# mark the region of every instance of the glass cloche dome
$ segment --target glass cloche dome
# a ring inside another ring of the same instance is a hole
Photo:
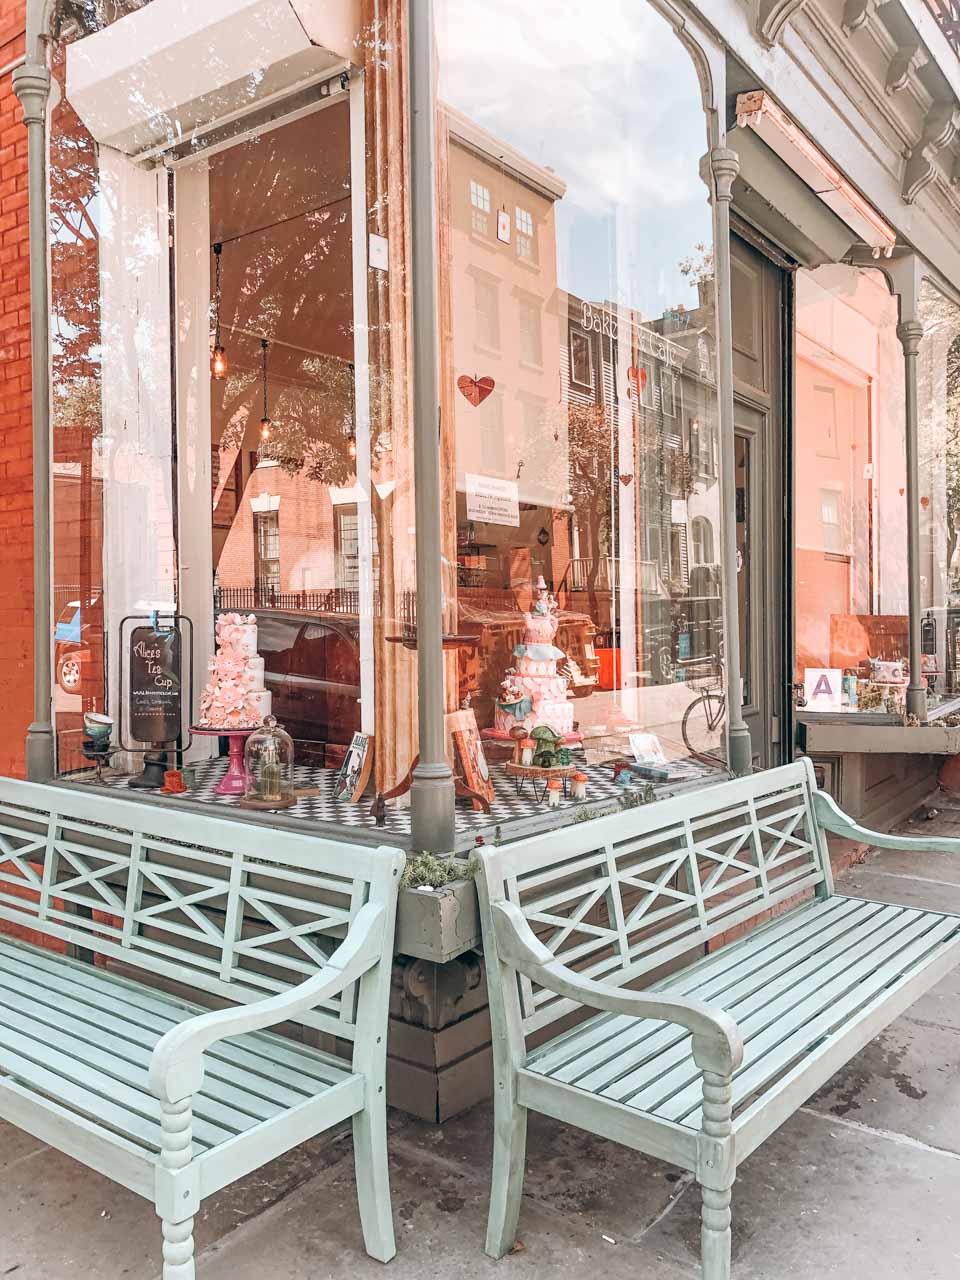
[[[265,804],[288,805],[295,801],[294,778],[294,748],[292,739],[272,715],[266,718],[262,728],[251,735],[245,745],[244,759],[248,779],[247,800]]]

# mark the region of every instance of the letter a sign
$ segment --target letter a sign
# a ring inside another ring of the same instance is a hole
[[[841,710],[842,684],[842,669],[831,669],[807,668],[804,672],[806,710],[837,711]]]

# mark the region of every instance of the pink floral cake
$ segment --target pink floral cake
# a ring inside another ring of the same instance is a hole
[[[200,702],[200,725],[205,728],[238,729],[259,726],[271,712],[272,695],[265,688],[264,660],[257,655],[257,629],[255,615],[245,616],[233,613],[221,615],[216,622],[217,653],[210,663],[210,678],[202,694]]]
[[[537,585],[539,597],[530,611],[524,615],[525,629],[523,642],[514,649],[516,665],[506,672],[495,710],[495,729],[506,733],[520,724],[529,731],[543,724],[562,736],[573,734],[574,710],[569,698],[567,678],[557,673],[557,664],[565,655],[553,642],[559,626],[556,601],[541,578]]]

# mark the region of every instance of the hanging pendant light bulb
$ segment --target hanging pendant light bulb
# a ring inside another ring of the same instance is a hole
[[[263,414],[260,424],[260,437],[263,442],[270,441],[273,430],[273,424],[269,416],[268,407],[267,362],[269,343],[267,339],[261,339],[262,361]]]
[[[221,308],[222,286],[222,243],[218,242],[213,247],[216,264],[215,289],[215,329],[214,346],[211,359],[211,376],[216,380],[223,380],[227,375],[229,366],[226,352],[221,340]]]
[[[357,444],[355,435],[351,433],[348,439],[348,453],[351,460],[356,460],[357,456]]]

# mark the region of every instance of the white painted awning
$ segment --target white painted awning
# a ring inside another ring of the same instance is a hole
[[[67,97],[96,141],[132,155],[163,144],[176,145],[195,129],[226,118],[355,59],[355,43],[359,22],[359,0],[175,0],[154,0],[96,34],[69,45],[67,56]]]

